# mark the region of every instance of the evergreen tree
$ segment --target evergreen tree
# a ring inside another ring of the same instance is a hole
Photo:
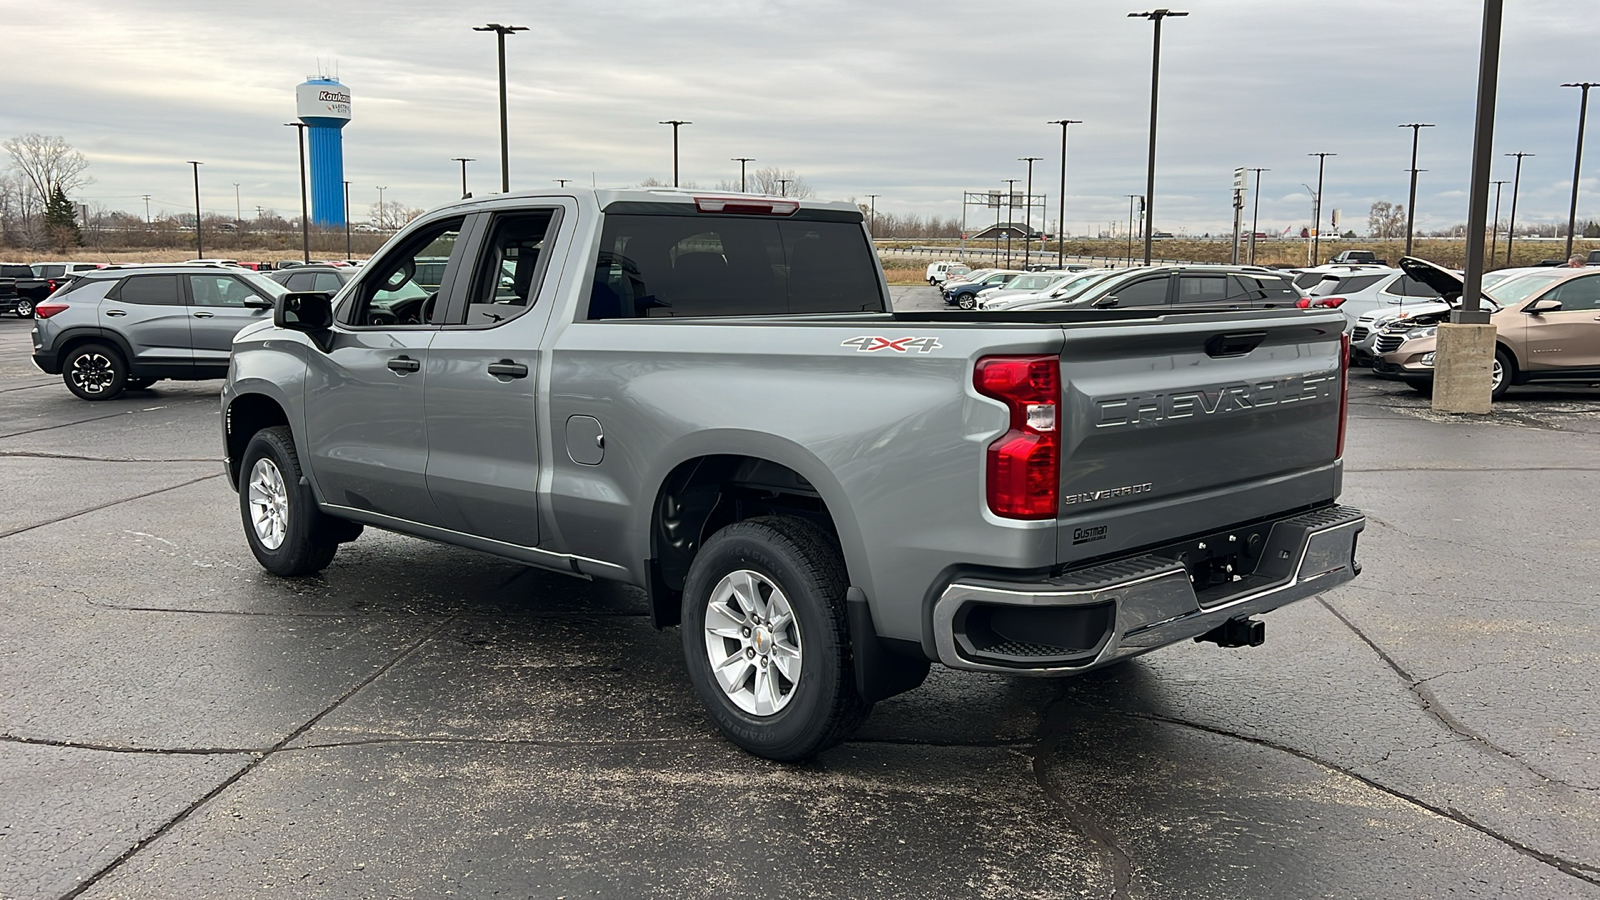
[[[47,232],[59,246],[78,246],[82,244],[82,237],[76,218],[73,207],[61,187],[57,185],[49,198],[45,208],[45,223]]]
[[[1582,236],[1586,238],[1600,238],[1600,224],[1593,220],[1590,220],[1583,229]]]

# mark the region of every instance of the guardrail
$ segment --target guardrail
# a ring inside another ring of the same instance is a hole
[[[880,260],[893,257],[934,260],[965,260],[971,258],[983,258],[989,260],[990,265],[1005,261],[1007,254],[1004,249],[969,247],[964,249],[947,247],[877,247]],[[1065,262],[1108,268],[1125,267],[1143,264],[1142,257],[1066,255]],[[1030,262],[1038,264],[1053,265],[1058,258],[1056,253],[1036,250],[1026,256],[1014,247],[1009,254],[1010,265],[1019,268]],[[1196,260],[1152,259],[1152,265],[1197,265]]]

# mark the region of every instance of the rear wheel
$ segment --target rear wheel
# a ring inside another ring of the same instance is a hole
[[[316,574],[332,561],[339,542],[335,520],[329,519],[318,510],[308,482],[303,479],[289,427],[277,426],[258,431],[248,442],[240,464],[239,502],[244,529],[251,551],[261,565],[274,574],[290,578]]]
[[[33,318],[34,302],[28,299],[19,299],[16,308],[16,313],[19,318]]]
[[[99,344],[85,344],[75,348],[68,353],[63,364],[62,374],[64,383],[79,398],[91,401],[108,400],[119,396],[126,386],[128,377],[127,364],[113,347]]]
[[[682,636],[691,683],[717,725],[731,741],[754,754],[781,761],[803,760],[846,739],[872,709],[856,690],[845,603],[848,584],[841,554],[832,538],[813,524],[793,517],[763,517],[730,524],[707,540],[691,565],[684,588]]]

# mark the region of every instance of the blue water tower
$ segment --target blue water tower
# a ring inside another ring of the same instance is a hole
[[[351,98],[348,89],[335,78],[312,77],[296,88],[297,112],[300,121],[309,126],[311,217],[313,223],[319,226],[341,227],[345,226],[342,144],[342,129],[351,119]]]

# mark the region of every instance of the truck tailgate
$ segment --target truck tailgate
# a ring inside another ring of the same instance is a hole
[[[1074,563],[1208,532],[1330,501],[1339,491],[1338,439],[1341,426],[1343,315],[1264,313],[1179,314],[1152,321],[1066,325],[1061,361],[1063,400],[1058,563]]]

